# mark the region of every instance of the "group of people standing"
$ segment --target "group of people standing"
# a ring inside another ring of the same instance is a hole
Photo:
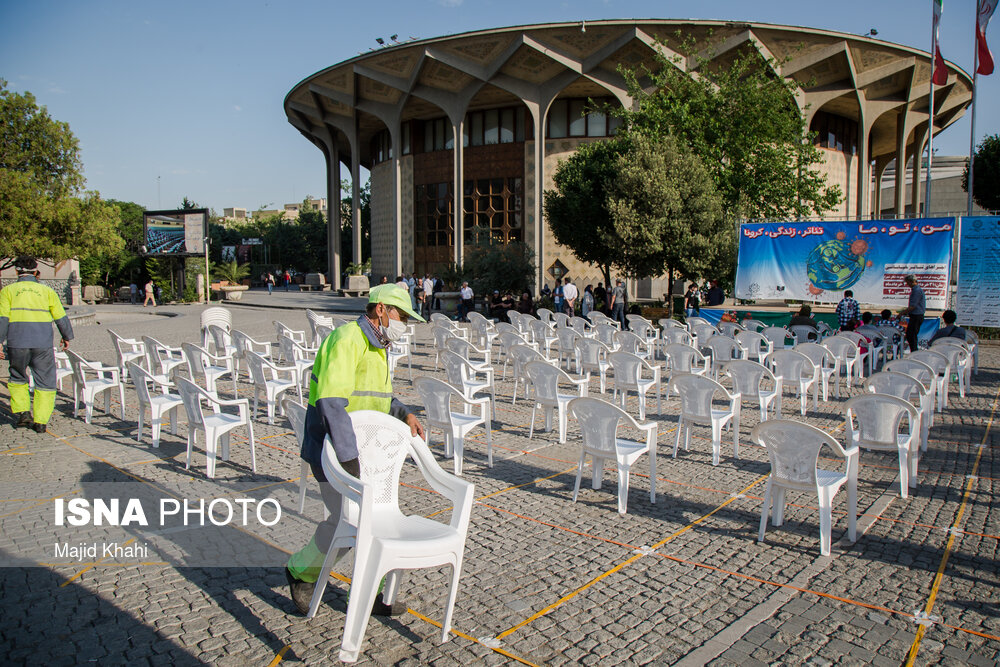
[[[581,293],[570,277],[556,279],[554,289],[550,289],[546,283],[541,291],[541,296],[553,298],[553,311],[564,313],[572,317],[578,314],[587,319],[591,311],[597,310],[626,326],[625,315],[627,307],[627,292],[623,280],[618,279],[613,288],[605,288],[603,283],[599,282],[596,288],[588,284]]]

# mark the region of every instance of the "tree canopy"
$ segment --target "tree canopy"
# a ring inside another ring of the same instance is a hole
[[[633,109],[611,109],[624,123],[624,133],[663,137],[672,134],[702,160],[722,197],[724,214],[731,219],[777,220],[812,216],[831,209],[843,198],[838,185],[830,186],[816,169],[822,158],[819,149],[811,142],[805,119],[795,103],[795,84],[775,74],[780,64],[748,49],[720,67],[707,55],[696,56],[691,71],[685,66],[686,60],[657,51],[656,68],[621,69],[636,105]]]
[[[1000,211],[1000,133],[985,137],[977,147],[974,155],[973,184],[973,199],[979,206],[988,211]],[[968,192],[968,165],[963,175],[962,184],[963,190]]]
[[[56,261],[104,252],[117,252],[124,244],[116,229],[119,219],[118,209],[101,200],[96,192],[81,193],[84,181],[78,143],[67,124],[53,120],[44,107],[39,107],[31,93],[18,94],[8,90],[6,81],[0,79],[0,257],[12,258],[24,254]]]

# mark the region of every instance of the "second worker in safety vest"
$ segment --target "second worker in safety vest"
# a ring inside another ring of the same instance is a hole
[[[30,257],[19,257],[15,262],[18,280],[0,290],[0,344],[5,341],[10,363],[10,376],[8,386],[16,428],[31,428],[39,433],[44,433],[54,408],[57,374],[52,333],[52,322],[56,324],[61,336],[61,349],[66,350],[73,337],[72,327],[57,294],[49,287],[38,282],[37,260]],[[29,370],[34,381],[34,407],[29,389]],[[0,351],[0,360],[6,356]]]
[[[301,456],[310,466],[320,485],[323,501],[330,514],[317,528],[310,543],[291,556],[286,569],[292,599],[299,611],[306,615],[321,567],[339,521],[342,497],[326,480],[321,463],[324,439],[328,436],[343,468],[355,477],[360,475],[356,438],[348,413],[358,410],[374,410],[390,414],[409,425],[414,436],[424,437],[423,427],[405,405],[393,396],[386,349],[406,331],[406,323],[410,317],[424,321],[413,309],[408,292],[393,283],[375,287],[370,292],[366,313],[353,322],[336,328],[322,343],[317,353],[310,383]],[[395,615],[405,610],[402,604],[386,605],[379,594],[372,611],[376,615]]]

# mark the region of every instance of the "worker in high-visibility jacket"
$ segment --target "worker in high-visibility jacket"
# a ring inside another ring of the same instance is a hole
[[[54,408],[57,374],[52,335],[52,322],[56,324],[61,336],[61,350],[67,349],[73,337],[72,326],[55,291],[39,282],[36,259],[29,257],[19,257],[15,262],[18,280],[0,290],[0,343],[6,342],[6,353],[0,348],[0,360],[8,356],[10,366],[8,387],[11,398],[11,410],[15,419],[15,428],[29,427],[39,433],[44,433]],[[28,382],[29,369],[35,386],[33,407]]]
[[[384,284],[371,289],[366,313],[353,322],[336,328],[322,343],[316,356],[310,383],[301,456],[310,466],[320,485],[323,501],[329,513],[328,518],[318,525],[311,542],[289,558],[286,573],[293,601],[302,615],[307,613],[315,585],[340,517],[342,497],[327,481],[321,463],[324,440],[328,435],[343,469],[356,477],[360,475],[357,441],[348,413],[358,410],[374,410],[390,414],[409,425],[414,436],[424,437],[423,426],[405,405],[393,396],[386,349],[407,332],[406,323],[410,317],[424,321],[413,309],[408,292],[395,284]],[[401,603],[386,605],[379,594],[371,612],[380,616],[397,615],[406,609]]]

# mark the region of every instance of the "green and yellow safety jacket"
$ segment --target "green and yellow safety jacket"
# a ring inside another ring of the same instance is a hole
[[[6,340],[8,346],[12,348],[51,348],[53,344],[52,333],[52,324],[54,320],[63,340],[73,340],[72,326],[55,291],[49,287],[40,283],[31,275],[19,276],[17,281],[0,290],[0,343]]]
[[[349,461],[358,457],[357,442],[348,413],[358,410],[374,410],[387,413],[403,421],[410,413],[409,409],[393,396],[386,352],[367,317],[362,315],[357,321],[336,328],[322,343],[317,353],[311,377],[301,457],[309,463],[320,464],[324,438],[329,436],[339,461]]]

